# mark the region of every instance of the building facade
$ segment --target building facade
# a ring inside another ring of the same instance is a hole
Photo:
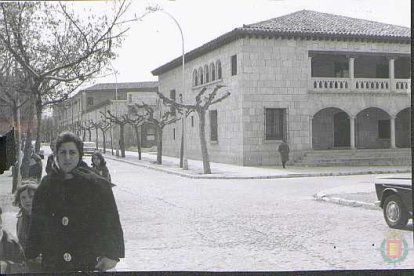
[[[193,103],[196,95],[203,87],[211,91],[218,83],[231,93],[230,97],[210,108],[206,125],[208,146],[211,161],[230,163],[242,165],[273,165],[279,163],[277,147],[284,138],[290,146],[293,160],[299,160],[308,151],[343,149],[348,150],[410,148],[411,90],[411,28],[305,10],[254,24],[245,25],[221,36],[185,54],[186,66],[186,80],[184,90],[181,84],[181,57],[161,66],[151,73],[159,77],[159,91],[166,96],[183,93],[185,103]],[[202,159],[198,134],[198,119],[196,114],[191,114],[186,121],[187,158]],[[177,123],[166,127],[163,136],[165,155],[178,156],[180,143],[176,133],[181,133],[181,125]]]
[[[60,130],[70,130],[76,133],[85,140],[89,140],[89,133],[79,127],[80,122],[85,126],[90,126],[90,122],[98,122],[102,121],[102,113],[107,114],[108,110],[114,115],[118,116],[129,113],[129,106],[144,102],[153,105],[157,98],[158,82],[133,82],[131,83],[103,83],[97,84],[80,91],[75,95],[66,101],[56,106],[53,111],[56,126]],[[151,147],[156,145],[156,133],[154,127],[148,124],[144,124],[140,129],[140,138],[143,147]],[[111,124],[106,135],[106,146],[111,148],[111,141],[114,148],[118,148],[119,144],[120,131],[119,126],[115,124]],[[125,139],[126,147],[136,146],[136,139],[133,127],[129,125],[125,125]],[[102,146],[103,140],[102,130],[96,130],[96,128],[91,128],[91,141],[95,141],[98,136],[98,143]]]

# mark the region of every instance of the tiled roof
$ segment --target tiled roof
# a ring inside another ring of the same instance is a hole
[[[388,24],[343,16],[307,10],[302,10],[287,15],[264,21],[248,25],[244,25],[241,29],[248,30],[266,31],[275,32],[284,32],[293,34],[297,33],[308,34],[329,34],[350,36],[375,37],[392,37],[411,38],[411,32],[410,28]]]
[[[220,47],[237,39],[250,35],[263,35],[269,37],[296,37],[301,38],[357,40],[365,39],[388,42],[411,43],[411,29],[406,27],[399,26],[377,22],[325,13],[307,10],[303,10],[268,20],[248,25],[244,25],[229,32],[185,54],[185,60],[190,61],[202,55]],[[151,71],[153,75],[159,75],[165,72],[181,65],[181,56]]]
[[[119,83],[99,83],[85,89],[83,91],[87,92],[90,91],[115,90],[116,89],[120,90],[131,91],[157,91],[158,89],[158,82],[121,82]]]

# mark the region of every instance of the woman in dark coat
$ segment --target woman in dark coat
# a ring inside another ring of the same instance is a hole
[[[26,252],[26,256],[30,259],[42,254],[42,270],[47,271],[91,271],[96,270],[105,271],[115,267],[120,258],[124,258],[124,245],[123,234],[115,201],[112,191],[106,180],[96,174],[89,168],[80,166],[83,153],[83,144],[79,137],[70,132],[64,132],[59,135],[56,141],[56,169],[43,178],[35,194],[32,209],[32,218]]]

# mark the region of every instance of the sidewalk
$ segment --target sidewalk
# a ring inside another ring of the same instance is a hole
[[[155,170],[188,178],[197,179],[269,179],[299,177],[336,176],[373,174],[384,174],[411,173],[411,166],[370,166],[348,167],[313,167],[289,166],[285,169],[274,166],[246,167],[220,163],[210,162],[210,165],[212,173],[208,175],[203,174],[203,166],[202,161],[196,160],[188,160],[188,170],[184,170],[179,167],[179,158],[163,156],[162,165],[156,164],[156,152],[142,153],[142,160],[138,160],[138,153],[127,151],[125,158],[118,157],[108,152],[104,155],[107,158]],[[377,199],[373,183],[367,183],[345,187],[322,191],[312,196],[317,200],[348,206],[359,207],[375,210],[381,210],[374,203]]]

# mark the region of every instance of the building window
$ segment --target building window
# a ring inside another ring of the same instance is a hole
[[[176,90],[170,90],[170,98],[171,100],[176,101]],[[172,106],[171,105],[170,110],[175,117],[176,114],[176,110],[174,106]]]
[[[200,84],[201,86],[204,82],[203,73],[203,69],[200,67],[198,72]]]
[[[155,141],[155,129],[153,128],[147,128],[146,131],[146,140],[149,141]]]
[[[173,128],[173,140],[176,140],[176,130],[177,129]]]
[[[210,81],[209,78],[210,80],[209,76],[209,72],[208,65],[206,65],[204,66],[205,76],[205,83],[208,83]]]
[[[133,98],[131,93],[130,95],[129,93],[128,98],[129,103],[132,103],[132,98]]]
[[[218,141],[218,129],[217,114],[217,110],[212,110],[209,112],[210,116],[210,141]]]
[[[272,108],[266,108],[265,111],[265,132],[266,140],[283,140],[286,136],[285,137],[286,131],[286,109]]]
[[[381,139],[390,139],[391,135],[390,130],[390,120],[379,120],[378,123],[378,138]]]
[[[231,74],[232,76],[237,75],[237,55],[233,55],[232,57],[231,55]]]
[[[211,63],[210,65],[211,77],[211,81],[214,81],[216,76],[215,75],[215,67],[214,63]]]
[[[194,127],[194,116],[191,116],[191,126]]]
[[[93,106],[93,97],[87,97],[87,106]]]
[[[194,70],[193,73],[193,85],[196,86],[198,85],[198,77],[197,70]]]
[[[222,77],[222,73],[221,62],[219,60],[216,62],[217,72],[217,79],[221,79]]]

